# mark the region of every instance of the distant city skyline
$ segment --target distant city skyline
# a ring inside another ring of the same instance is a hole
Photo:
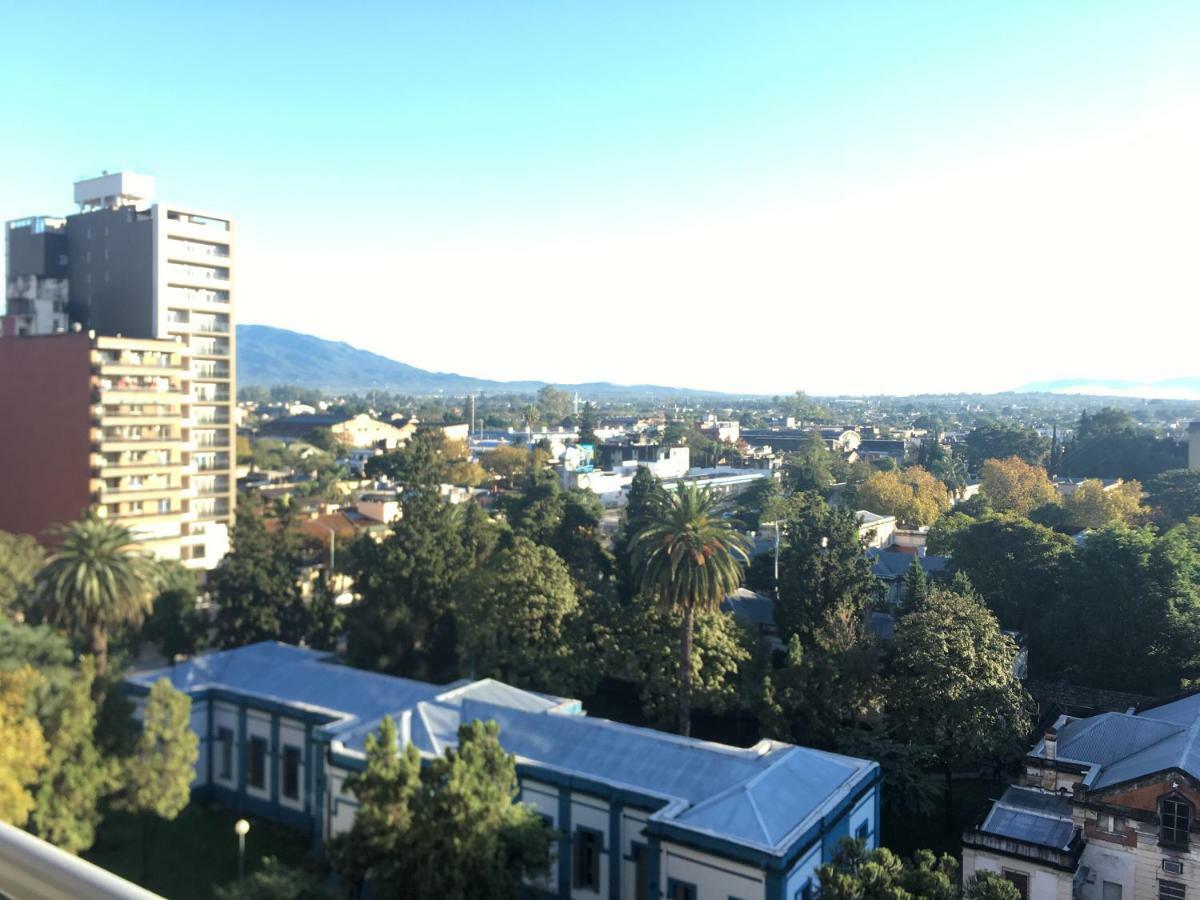
[[[124,167],[157,176],[159,195],[183,204],[210,205],[238,219],[240,318],[337,339],[422,368],[507,380],[650,382],[733,392],[838,394],[1002,390],[1058,378],[1150,381],[1200,375],[1195,350],[1200,187],[1200,7],[1190,2],[1010,4],[968,9],[959,4],[606,4],[601,7],[379,4],[353,16],[315,4],[247,6],[212,3],[203,37],[161,6],[64,4],[54,16],[6,11],[0,35],[0,72],[11,139],[0,144],[6,176],[0,218],[69,213],[72,180]]]

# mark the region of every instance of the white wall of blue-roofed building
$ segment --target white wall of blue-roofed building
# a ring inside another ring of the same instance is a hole
[[[766,897],[766,882],[764,872],[748,865],[686,846],[664,841],[661,848],[660,887],[666,897],[672,882],[695,887],[695,900],[727,900],[732,897],[741,900],[773,900]]]

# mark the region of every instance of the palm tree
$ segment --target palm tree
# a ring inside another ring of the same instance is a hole
[[[37,577],[37,595],[42,613],[47,621],[65,628],[76,637],[87,641],[96,664],[97,680],[107,671],[109,630],[124,624],[137,624],[149,610],[158,577],[158,569],[150,556],[132,548],[137,541],[129,528],[99,517],[94,510],[89,510],[81,519],[64,526],[55,526],[54,533],[62,541]]]
[[[749,541],[727,522],[714,514],[718,499],[710,490],[681,485],[668,501],[652,511],[643,527],[634,537],[631,554],[635,579],[642,589],[656,592],[664,610],[681,614],[679,730],[684,736],[690,734],[691,668],[694,618],[696,611],[712,611],[741,584],[743,566],[748,563]]]

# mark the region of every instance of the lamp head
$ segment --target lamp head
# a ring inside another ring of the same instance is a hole
[[[239,819],[235,824],[234,829],[236,834],[240,836],[244,836],[250,831],[250,823],[245,819]]]

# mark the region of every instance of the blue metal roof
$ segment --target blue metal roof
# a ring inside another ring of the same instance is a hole
[[[984,833],[1011,838],[1062,851],[1069,850],[1075,827],[1072,821],[1070,800],[1052,793],[1035,789],[1010,786],[999,800],[995,802],[979,830]]]
[[[1169,770],[1180,770],[1200,780],[1200,694],[1193,695],[1136,713],[1106,713],[1084,719],[1061,717],[1057,723],[1057,759],[1088,767],[1083,783],[1091,790],[1099,790]],[[1034,747],[1031,756],[1046,758],[1044,738]]]
[[[502,745],[522,763],[603,783],[661,799],[663,806],[651,817],[684,828],[774,854],[785,854],[794,840],[878,772],[877,763],[770,741],[742,749],[584,716],[577,701],[525,691],[490,679],[439,686],[350,668],[333,661],[331,655],[276,643],[262,643],[202,656],[168,668],[133,674],[127,681],[147,687],[163,676],[186,693],[215,688],[329,715],[331,722],[322,729],[339,751],[358,756],[383,715],[393,715],[423,754],[439,755],[456,743],[459,725],[476,720],[496,720]]]
[[[866,552],[871,560],[873,574],[886,580],[901,578],[906,575],[915,559],[928,574],[939,573],[945,570],[949,561],[948,557],[927,555],[922,557],[900,552],[871,547]]]

